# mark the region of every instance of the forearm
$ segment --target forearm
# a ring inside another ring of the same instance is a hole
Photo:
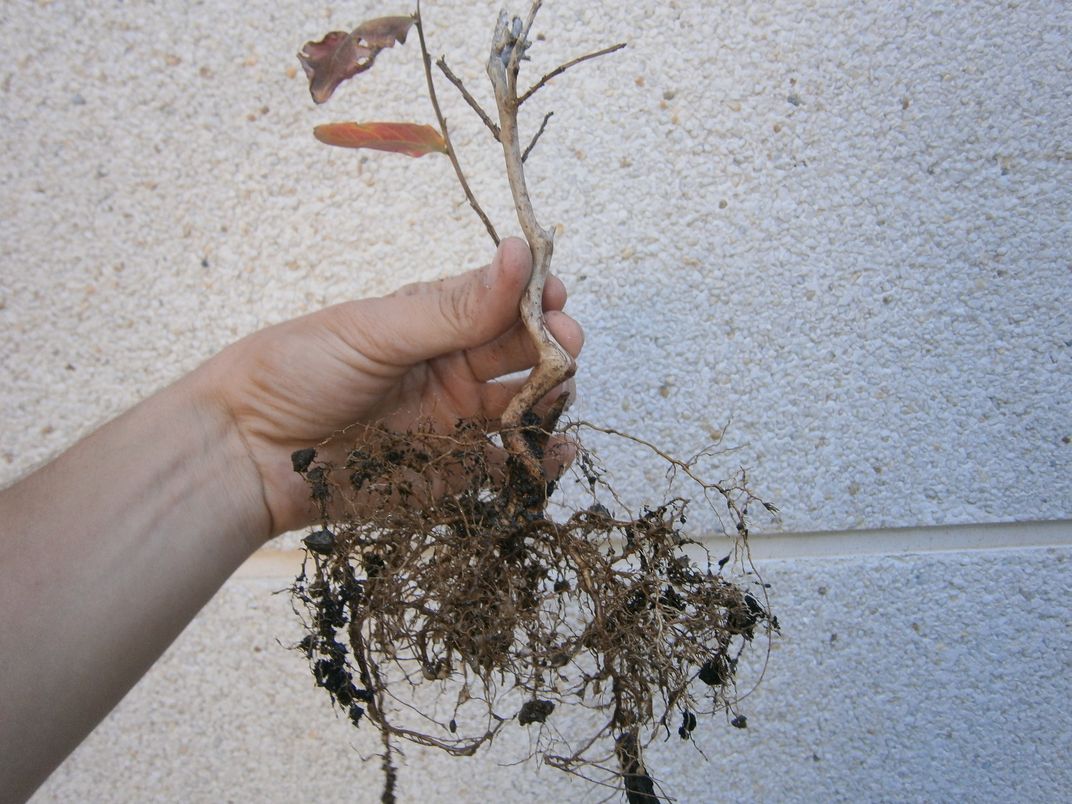
[[[259,480],[230,418],[217,406],[203,370],[162,391],[80,442],[65,454],[0,495],[0,761],[0,791],[25,799],[123,696],[243,560],[267,538],[269,524]]]

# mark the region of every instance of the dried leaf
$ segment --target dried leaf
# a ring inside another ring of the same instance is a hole
[[[389,16],[366,21],[352,32],[353,37],[363,40],[368,47],[379,49],[393,46],[396,41],[400,44],[404,44],[410,27],[414,24],[415,20],[414,16]]]
[[[307,42],[298,57],[310,83],[310,91],[314,102],[320,104],[328,100],[340,83],[371,67],[378,51],[358,44],[353,36],[344,32],[336,31],[328,34],[319,42]]]
[[[383,48],[392,47],[396,43],[404,43],[409,29],[415,22],[414,17],[404,16],[378,18],[367,21],[350,33],[339,31],[330,32],[319,42],[307,42],[298,57],[309,80],[312,99],[318,104],[326,102],[342,82],[372,67],[376,57]]]
[[[446,153],[446,144],[439,131],[428,125],[421,124],[386,122],[375,122],[365,123],[347,122],[321,125],[314,128],[314,134],[318,140],[330,145],[353,148],[367,148],[405,154],[412,157],[419,157],[433,152]]]

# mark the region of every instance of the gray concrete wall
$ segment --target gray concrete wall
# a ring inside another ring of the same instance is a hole
[[[780,520],[756,522],[772,539],[761,564],[784,628],[746,729],[712,732],[708,759],[680,750],[660,761],[681,799],[1059,799],[1067,796],[1069,664],[1068,547],[1072,500],[1072,102],[1068,89],[1072,11],[1066,2],[712,3],[701,0],[636,4],[552,0],[540,17],[546,39],[533,54],[533,76],[576,54],[624,39],[628,50],[565,75],[531,101],[530,127],[549,109],[556,113],[529,165],[538,210],[544,222],[561,224],[554,264],[572,290],[570,309],[589,333],[575,414],[643,435],[680,454],[721,435],[725,473],[747,466],[753,487],[783,510]],[[310,137],[314,123],[355,118],[432,120],[412,46],[385,53],[373,74],[313,109],[294,55],[303,41],[401,7],[252,2],[79,4],[45,0],[0,8],[0,410],[0,482],[8,482],[242,334],[335,301],[374,293],[485,262],[491,243],[462,200],[447,162],[328,150]],[[41,800],[346,800],[376,797],[376,769],[358,758],[365,739],[336,720],[296,659],[277,645],[295,634],[284,600],[269,593],[288,582],[278,560],[266,554],[228,585],[155,670],[40,793]],[[500,767],[517,745],[498,754],[454,763],[411,749],[403,778],[406,799],[533,800],[549,789],[568,799],[598,800],[602,794],[544,771]],[[495,3],[429,4],[425,11],[432,44],[486,101],[482,69]],[[450,119],[476,190],[504,232],[515,231],[496,147],[444,84]],[[642,495],[652,479],[611,446],[604,456],[628,492]]]

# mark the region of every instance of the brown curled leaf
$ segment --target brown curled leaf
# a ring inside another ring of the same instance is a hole
[[[367,21],[350,33],[339,31],[330,32],[319,42],[307,42],[298,56],[310,83],[310,92],[317,105],[326,102],[342,82],[371,68],[377,55],[383,48],[404,43],[409,29],[415,21],[413,17],[405,16],[379,18]]]
[[[440,132],[429,125],[391,122],[373,122],[367,123],[346,122],[321,125],[314,128],[314,134],[318,140],[330,145],[352,148],[367,148],[403,154],[413,157],[418,157],[431,153],[446,153],[446,144]]]
[[[320,42],[307,42],[298,57],[310,83],[310,92],[314,101],[319,104],[328,100],[340,83],[371,67],[378,51],[358,44],[352,35],[338,30],[327,34]]]
[[[352,36],[363,41],[368,47],[379,49],[393,46],[395,42],[404,44],[410,27],[415,23],[415,16],[389,16],[366,21],[352,32]]]

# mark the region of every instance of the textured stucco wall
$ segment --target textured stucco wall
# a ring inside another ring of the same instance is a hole
[[[766,531],[848,531],[862,545],[879,528],[1068,519],[1072,512],[1072,100],[1069,94],[1072,9],[1066,2],[657,2],[632,4],[550,0],[530,75],[611,41],[628,40],[628,50],[565,75],[531,101],[529,125],[556,111],[529,168],[542,221],[561,224],[554,261],[588,334],[576,413],[687,453],[724,430],[725,472],[748,466],[754,487],[784,512]],[[0,483],[9,481],[243,333],[324,305],[485,262],[491,244],[462,200],[447,161],[328,150],[310,137],[314,123],[362,117],[431,120],[414,47],[385,52],[374,72],[315,110],[293,56],[304,40],[403,7],[365,2],[327,6],[292,2],[74,3],[26,0],[0,6],[0,411]],[[955,798],[985,777],[991,794],[1024,778],[1051,799],[1070,781],[1040,758],[1069,747],[1067,650],[1067,567],[1041,551],[1027,549],[931,557],[771,564],[788,631],[748,734],[726,733],[742,763],[719,759],[713,776],[759,798],[884,796]],[[287,626],[264,587],[237,579],[44,795],[104,801],[115,779],[125,800],[198,791],[194,799],[297,797],[300,778],[272,775],[280,756],[326,753],[338,784],[311,797],[328,800],[351,782],[347,735],[272,640]],[[430,3],[425,10],[432,44],[486,103],[482,66],[496,3]],[[450,121],[475,188],[504,233],[515,231],[496,147],[444,83]],[[863,635],[832,646],[812,609],[820,575],[839,632]],[[911,667],[881,656],[885,613],[916,652]],[[652,480],[610,446],[604,455],[624,488],[641,494]],[[512,786],[513,776],[480,759],[479,773],[451,765],[442,772]],[[936,636],[924,644],[905,625],[933,615]],[[236,643],[261,654],[242,660],[225,652]],[[994,601],[1014,578],[1022,598]],[[707,800],[704,788],[684,788],[684,800]],[[1046,617],[1023,614],[1042,595]]]
[[[774,587],[786,636],[775,644],[765,684],[740,705],[750,721],[747,730],[732,729],[722,718],[702,722],[697,733],[709,761],[676,738],[654,744],[647,761],[680,802],[753,801],[850,802],[873,801],[1067,802],[1072,776],[1066,759],[1072,740],[1072,711],[1069,707],[1072,643],[1066,604],[1072,592],[1072,551],[1066,546],[1011,554],[1001,551],[764,562],[765,577]],[[370,729],[355,731],[295,667],[302,658],[279,648],[278,637],[300,638],[285,596],[271,595],[286,579],[240,578],[230,582],[140,685],[41,790],[35,801],[258,801],[379,802],[382,781],[374,755],[378,746]],[[609,791],[583,784],[547,767],[507,766],[526,754],[529,736],[513,723],[490,750],[471,760],[458,760],[409,746],[400,768],[401,802],[602,802]],[[569,734],[569,720],[555,724]]]
[[[531,74],[605,43],[626,39],[632,48],[563,77],[533,101],[530,126],[545,108],[557,112],[530,168],[542,219],[563,224],[554,263],[573,290],[572,310],[589,331],[578,412],[687,451],[730,422],[727,441],[793,530],[1065,517],[1072,507],[1072,338],[1071,106],[1067,50],[1072,14],[1066,3],[653,3],[637,8],[569,0],[548,4]],[[490,243],[457,191],[448,163],[326,149],[308,133],[313,123],[354,117],[431,119],[412,47],[386,53],[374,72],[315,110],[293,69],[302,41],[382,9],[371,3],[316,8],[296,3],[76,4],[8,4],[3,12],[2,325],[4,440],[0,471],[8,479],[246,331],[330,302],[448,273],[486,260]],[[493,3],[427,8],[431,41],[487,100],[482,69]],[[448,86],[444,90],[472,180],[504,231],[514,231],[496,148]]]

